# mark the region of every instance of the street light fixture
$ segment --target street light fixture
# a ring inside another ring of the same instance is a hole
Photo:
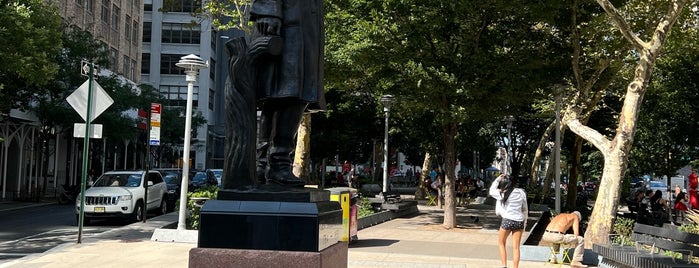
[[[180,199],[179,216],[177,230],[186,230],[186,221],[185,217],[186,211],[189,176],[189,162],[191,131],[192,102],[193,96],[193,90],[194,84],[197,80],[199,69],[208,68],[208,62],[203,61],[200,57],[192,54],[181,57],[181,60],[175,66],[185,69],[186,79],[188,83],[185,124],[184,137],[183,168],[182,175]]]
[[[384,143],[384,159],[383,180],[383,184],[382,193],[384,197],[388,191],[388,171],[389,167],[388,158],[388,132],[389,112],[392,105],[394,101],[394,97],[391,95],[383,95],[380,100],[384,107],[385,120]]]

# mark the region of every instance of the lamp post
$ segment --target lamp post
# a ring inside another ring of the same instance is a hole
[[[208,67],[208,63],[203,61],[200,57],[192,54],[181,57],[181,60],[175,66],[185,69],[186,79],[188,84],[185,122],[184,139],[183,166],[181,186],[180,199],[179,216],[177,230],[186,230],[186,221],[185,217],[186,211],[189,174],[189,160],[191,132],[191,122],[192,108],[193,90],[194,84],[197,80],[197,76],[200,69]]]
[[[512,140],[511,131],[513,123],[514,119],[515,120],[513,116],[508,116],[504,119],[507,123],[508,138],[507,151],[507,169],[506,174],[508,175],[512,175],[512,168],[511,166],[513,154],[512,149]]]
[[[383,95],[380,100],[384,107],[385,120],[384,143],[384,161],[383,178],[383,182],[382,195],[385,196],[388,191],[388,172],[389,167],[388,158],[389,151],[388,150],[388,132],[389,112],[392,105],[394,101],[394,97],[391,95]]]
[[[556,94],[555,103],[555,131],[554,154],[554,159],[555,195],[555,211],[560,214],[561,210],[561,205],[560,172],[561,174],[560,165],[560,153],[561,149],[560,130],[561,119],[560,116],[560,92],[563,86],[557,86],[555,94]]]

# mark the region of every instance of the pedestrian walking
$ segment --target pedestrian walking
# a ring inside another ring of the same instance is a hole
[[[513,258],[514,268],[518,268],[520,260],[520,244],[526,223],[528,212],[526,194],[523,189],[514,187],[514,181],[502,174],[493,181],[489,190],[489,194],[496,200],[496,214],[502,218],[498,234],[498,244],[502,266],[507,268],[507,258],[506,245],[507,239],[512,233]]]

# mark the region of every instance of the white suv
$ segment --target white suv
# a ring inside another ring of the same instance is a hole
[[[164,214],[167,210],[166,193],[167,195],[167,186],[162,177],[160,172],[152,170],[148,172],[147,181],[148,188],[144,187],[144,170],[134,170],[132,171],[110,171],[105,173],[93,183],[91,187],[85,191],[85,204],[84,209],[85,213],[84,224],[89,224],[90,219],[97,218],[129,218],[134,221],[143,221],[142,214],[143,216],[145,190],[148,189],[147,198],[147,210],[157,210],[158,214]],[[77,219],[79,220],[79,212],[81,199],[77,197],[76,204]]]

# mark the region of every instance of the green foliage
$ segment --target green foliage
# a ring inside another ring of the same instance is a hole
[[[687,223],[689,224],[684,224],[678,227],[678,230],[683,232],[695,234],[699,234],[699,224],[693,223]]]
[[[357,205],[358,205],[358,211],[357,216],[358,218],[362,218],[373,214],[376,213],[376,212],[372,206],[372,205],[368,198],[364,197],[361,197]]]
[[[27,109],[29,103],[35,95],[44,95],[45,90],[42,86],[47,84],[58,72],[59,67],[55,59],[61,52],[62,47],[61,32],[61,19],[56,8],[51,1],[33,0],[23,1],[3,1],[0,7],[0,21],[4,22],[0,28],[0,56],[3,60],[3,64],[0,64],[0,113],[6,113],[13,108]]]
[[[612,236],[610,243],[620,244],[624,243],[626,245],[634,245],[630,237],[633,231],[633,228],[635,221],[631,219],[620,217],[616,217],[613,224],[612,229],[612,234],[618,234],[618,236]]]
[[[189,192],[187,195],[188,198],[187,209],[189,213],[189,217],[187,219],[187,228],[197,230],[199,227],[200,211],[202,203],[197,203],[195,199],[199,199],[204,198],[209,200],[216,199],[218,191],[219,190],[217,186],[208,186],[210,187],[200,188],[193,192]]]

